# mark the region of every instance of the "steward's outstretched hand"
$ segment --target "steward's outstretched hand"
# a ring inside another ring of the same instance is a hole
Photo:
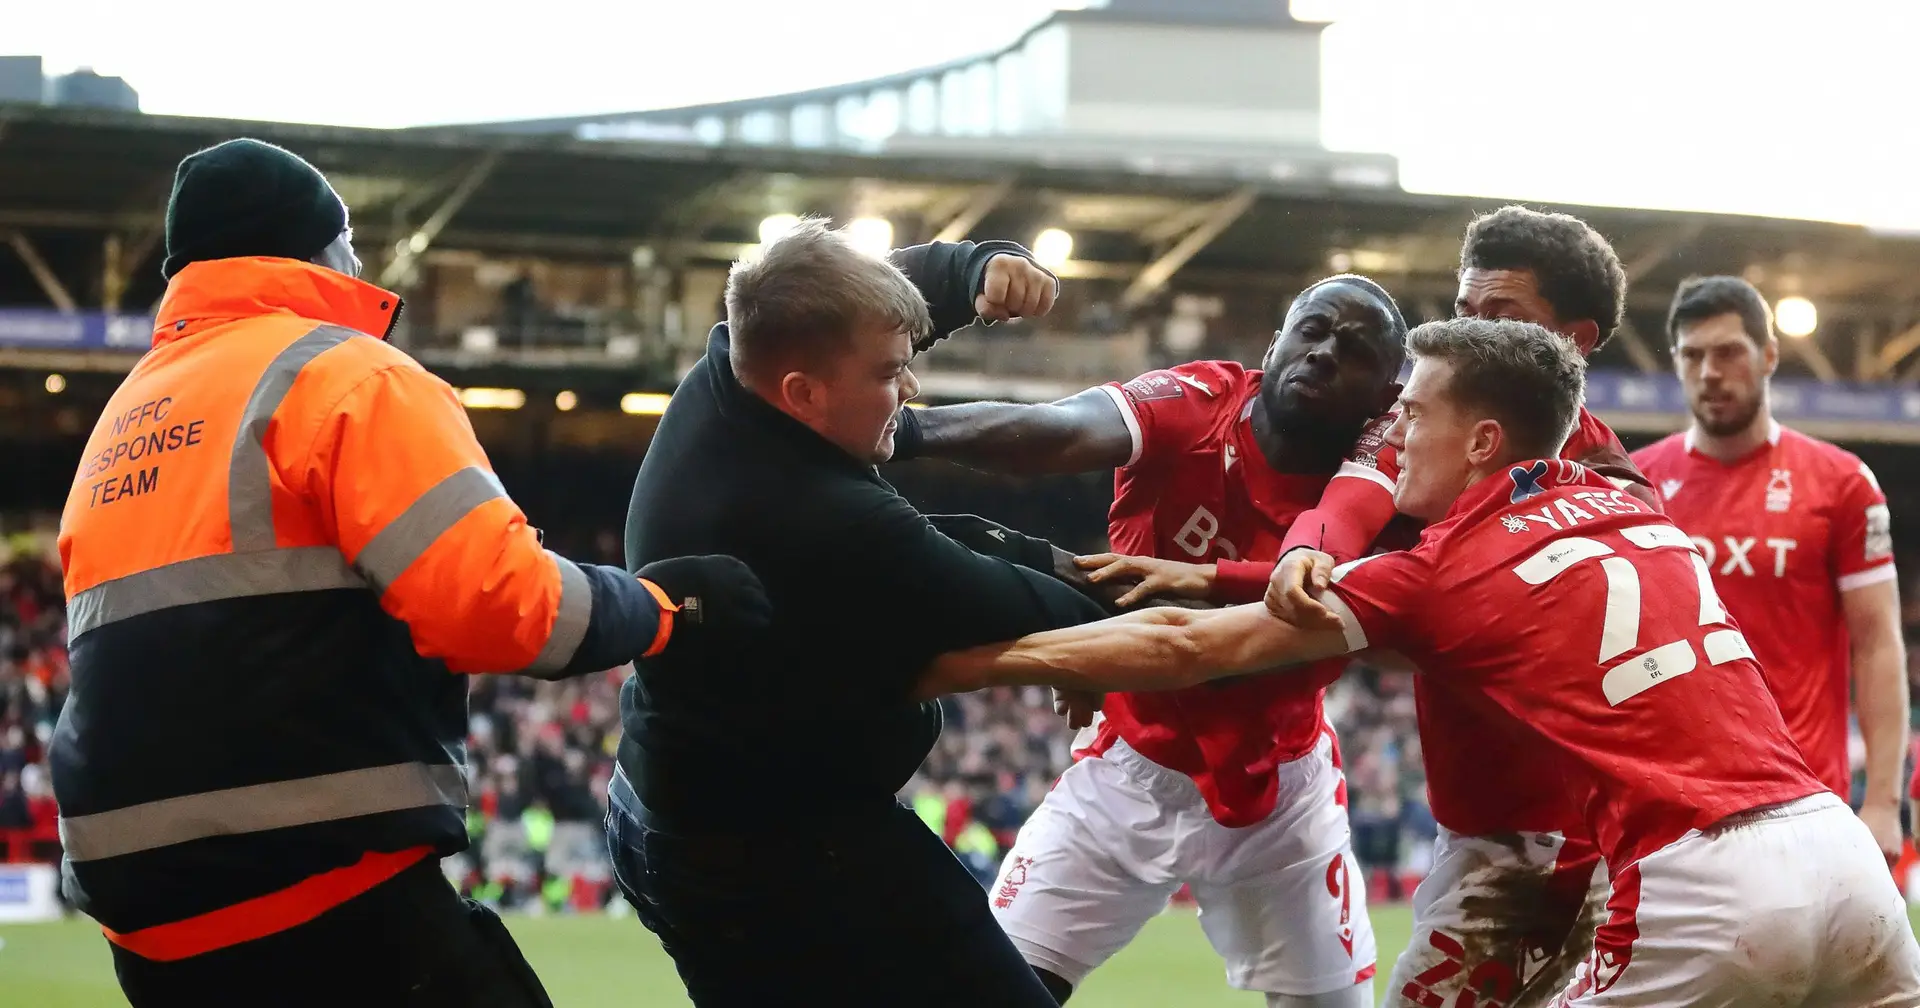
[[[673,635],[670,641],[678,641],[682,633],[692,630],[702,634],[752,632],[764,629],[771,623],[772,607],[761,581],[745,563],[729,555],[702,555],[659,560],[642,567],[637,576],[658,586],[672,605]]]

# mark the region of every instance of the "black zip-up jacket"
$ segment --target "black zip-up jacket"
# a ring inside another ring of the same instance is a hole
[[[975,553],[940,532],[866,463],[859,461],[738,384],[730,367],[726,325],[714,329],[704,358],[686,375],[662,418],[636,483],[626,529],[629,569],[669,556],[723,552],[744,560],[765,584],[775,612],[771,630],[749,641],[694,644],[643,663],[621,692],[624,738],[618,760],[643,804],[658,817],[696,829],[763,828],[774,815],[789,821],[886,809],[935,743],[942,725],[938,703],[912,700],[915,685],[933,658],[944,652],[1102,618],[1101,606],[1044,573]],[[928,244],[894,253],[894,259],[927,297],[938,335],[969,325],[989,257],[1026,252],[1015,244]]]

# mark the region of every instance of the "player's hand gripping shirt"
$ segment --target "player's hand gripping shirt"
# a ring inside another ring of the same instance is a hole
[[[1847,734],[1851,645],[1841,607],[1842,592],[1895,578],[1887,503],[1870,470],[1850,452],[1773,424],[1767,444],[1740,460],[1726,464],[1695,450],[1690,434],[1675,434],[1635,454],[1635,459],[1653,480],[1671,519],[1691,537],[1712,573],[1717,590],[1742,625],[1785,717],[1789,732],[1826,786],[1844,797],[1850,792]]]
[[[1793,743],[1745,639],[1714,590],[1705,562],[1684,533],[1604,478],[1563,459],[1521,463],[1468,489],[1444,520],[1428,528],[1416,549],[1354,561],[1337,569],[1328,600],[1346,611],[1350,647],[1398,650],[1424,671],[1434,692],[1484,696],[1507,720],[1566,756],[1561,765],[1593,787],[1585,818],[1615,874],[1647,853],[1736,812],[1806,796],[1821,789]]]
[[[1274,561],[1291,522],[1318,502],[1331,477],[1278,474],[1267,463],[1253,439],[1250,416],[1261,373],[1231,362],[1196,362],[1106,386],[1132,431],[1134,448],[1129,463],[1118,470],[1108,533],[1114,551],[1203,564],[1224,561]],[[1092,752],[1103,752],[1116,736],[1156,763],[1192,777],[1217,821],[1230,827],[1262,822],[1273,810],[1277,791],[1276,766],[1310,753],[1324,729],[1321,702],[1324,686],[1337,678],[1345,662],[1331,662],[1314,676],[1252,677],[1179,691],[1109,695]]]

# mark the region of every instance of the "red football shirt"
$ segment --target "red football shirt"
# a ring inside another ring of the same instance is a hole
[[[1843,797],[1850,795],[1848,736],[1850,641],[1841,607],[1843,592],[1895,578],[1887,504],[1870,470],[1852,453],[1775,424],[1765,445],[1740,460],[1725,464],[1694,449],[1690,432],[1671,436],[1633,455],[1662,495],[1668,515],[1691,537],[1709,565],[1717,589],[1743,627],[1800,749],[1827,787]]]
[[[1581,812],[1554,757],[1536,736],[1490,714],[1483,699],[1441,686],[1439,680],[1422,676],[1415,679],[1415,699],[1431,808],[1437,822],[1459,835],[1482,836],[1515,831],[1580,833]],[[1384,481],[1344,480],[1331,484],[1317,510],[1294,527],[1286,546],[1307,545],[1330,553],[1343,562],[1362,555],[1393,513],[1392,490],[1400,472],[1396,450],[1388,444],[1355,458],[1384,476]],[[1610,428],[1583,408],[1577,425],[1562,450],[1562,459],[1620,464],[1628,461],[1627,452]],[[1357,527],[1345,519],[1362,516]]]
[[[1117,404],[1133,436],[1133,456],[1117,471],[1108,532],[1114,551],[1197,563],[1276,559],[1290,523],[1320,500],[1332,477],[1280,474],[1268,465],[1253,438],[1250,416],[1261,373],[1235,363],[1202,361],[1103,386]],[[1323,731],[1322,692],[1345,665],[1337,661],[1310,677],[1253,677],[1179,691],[1109,695],[1090,753],[1102,752],[1118,737],[1153,762],[1192,777],[1217,822],[1236,827],[1260,822],[1273,812],[1277,791],[1276,766],[1310,753]]]
[[[1406,655],[1440,692],[1478,698],[1514,733],[1535,735],[1559,757],[1553,768],[1577,794],[1589,794],[1584,819],[1614,873],[1685,834],[1742,811],[1802,797],[1822,790],[1794,744],[1741,632],[1719,601],[1703,561],[1684,532],[1606,480],[1578,465],[1558,459],[1524,463],[1472,487],[1413,549],[1354,561],[1337,568],[1330,598],[1349,620],[1349,648],[1381,647]]]

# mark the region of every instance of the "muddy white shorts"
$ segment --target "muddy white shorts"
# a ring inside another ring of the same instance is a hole
[[[1745,1006],[1846,1006],[1850,1008],[1907,1008],[1920,1004],[1920,956],[1904,902],[1868,829],[1836,796],[1824,793],[1765,810],[1737,815],[1704,831],[1694,831],[1626,868],[1614,881],[1607,922],[1596,933],[1595,948],[1558,1004],[1589,1008],[1649,1005],[1684,1005],[1702,1008]]]
[[[1395,964],[1387,987],[1386,1008],[1539,1008],[1563,992],[1590,948],[1595,925],[1603,915],[1608,891],[1603,864],[1592,844],[1555,833],[1516,832],[1489,836],[1463,836],[1441,828],[1434,844],[1431,869],[1413,893],[1414,922],[1409,944]]]
[[[1372,980],[1376,946],[1366,911],[1363,878],[1353,863],[1346,810],[1335,798],[1343,778],[1331,759],[1330,735],[1313,753],[1281,767],[1275,813],[1253,826],[1231,829],[1214,820],[1191,778],[1156,765],[1122,743],[1070,767],[1020,832],[988,894],[997,918],[1027,961],[1076,985],[1132,939],[1184,882],[1191,886],[1205,935],[1224,960],[1230,986],[1267,993],[1309,995],[1338,991]]]

